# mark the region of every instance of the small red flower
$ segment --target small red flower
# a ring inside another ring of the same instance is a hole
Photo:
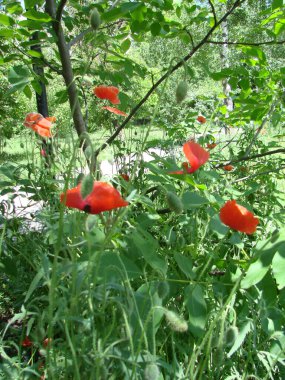
[[[120,176],[126,181],[128,182],[130,179],[129,175],[125,173],[122,173]]]
[[[120,104],[120,101],[118,97],[119,89],[113,86],[107,86],[102,85],[98,86],[93,89],[94,95],[101,99],[105,99],[109,100],[112,104]]]
[[[44,137],[52,137],[51,133],[52,121],[53,123],[56,119],[57,118],[53,117],[44,118],[41,114],[37,113],[30,113],[26,115],[25,120],[23,124],[27,127],[30,128],[41,136]]]
[[[94,182],[93,191],[84,199],[82,198],[81,193],[81,184],[74,188],[67,191],[65,200],[65,193],[60,194],[60,200],[63,204],[64,200],[67,207],[74,208],[93,214],[98,214],[104,211],[108,211],[113,209],[127,206],[129,203],[123,199],[118,191],[108,183],[98,181]]]
[[[230,165],[226,165],[222,168],[226,171],[232,171],[234,168],[234,166]]]
[[[125,116],[129,116],[126,113],[116,108],[108,106],[104,106],[104,107],[101,108],[104,109],[105,109],[109,111],[118,115]]]
[[[196,120],[200,123],[203,124],[207,122],[205,121],[207,121],[205,117],[201,115],[199,115]]]
[[[42,157],[46,157],[46,151],[43,149],[41,149],[40,153]]]
[[[209,150],[213,149],[218,145],[215,143],[209,143],[208,142],[207,147]]]
[[[209,152],[202,148],[199,144],[192,141],[187,141],[183,146],[183,150],[185,155],[189,162],[191,167],[189,169],[189,165],[187,162],[182,164],[184,169],[183,171],[178,171],[172,172],[169,174],[183,174],[187,173],[189,174],[194,172],[199,169],[202,165],[208,161],[210,155]]]
[[[243,206],[237,204],[235,200],[228,200],[225,204],[220,211],[220,220],[226,225],[235,230],[249,234],[253,234],[256,230],[257,226],[259,223],[259,219],[252,213]]]
[[[33,344],[31,340],[30,340],[28,336],[26,336],[22,343],[22,346],[25,347],[31,347]]]

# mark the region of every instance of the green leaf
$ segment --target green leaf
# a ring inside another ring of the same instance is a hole
[[[210,221],[209,225],[209,229],[216,233],[219,238],[223,238],[227,233],[229,230],[229,228],[224,225],[220,220],[219,216],[218,215],[214,215]]]
[[[29,86],[27,85],[26,85],[23,90],[23,92],[28,99],[31,99],[32,97],[32,92]]]
[[[120,7],[116,8],[113,9],[101,15],[101,19],[106,22],[114,21],[115,20],[122,17],[128,13],[133,11],[139,7],[144,3],[138,2],[128,2],[123,4]]]
[[[13,37],[14,35],[14,31],[11,29],[0,29],[0,36],[3,37],[10,38],[8,37]]]
[[[19,2],[14,2],[10,4],[7,4],[6,7],[6,11],[11,14],[15,14],[19,15],[22,14],[23,10],[23,9]]]
[[[194,192],[191,192],[187,191],[183,194],[182,199],[182,201],[185,209],[195,209],[209,203],[208,199],[205,198]]]
[[[29,10],[22,15],[26,17],[26,18],[30,20],[34,20],[40,22],[48,22],[52,21],[52,19],[47,13],[36,11],[35,9],[31,9]]]
[[[204,297],[204,293],[203,288],[199,285],[188,285],[185,289],[184,293],[184,297],[187,309],[189,313],[189,328],[193,335],[197,337],[201,337],[204,333],[204,329],[206,324],[207,316],[207,308],[206,303]]]
[[[120,48],[121,48],[122,52],[124,53],[128,51],[131,45],[131,43],[130,39],[127,39],[123,41]]]
[[[283,6],[283,0],[273,0],[272,5],[271,4],[272,10],[273,10],[277,8],[279,8]]]
[[[39,52],[34,50],[27,50],[27,53],[31,56],[37,58],[41,58],[43,57],[42,53]]]
[[[276,252],[272,261],[272,265],[273,275],[277,283],[279,291],[280,290],[285,287],[285,244],[281,244],[283,245],[280,245],[277,252]]]
[[[15,22],[13,18],[4,14],[0,14],[0,25],[11,26],[15,24]]]
[[[193,263],[191,257],[187,257],[184,255],[180,253],[176,252],[174,255],[174,258],[177,264],[180,269],[186,276],[187,277],[193,280],[195,278],[195,274],[193,271]]]
[[[29,78],[30,74],[30,73],[29,69],[25,66],[15,66],[11,68],[8,74],[8,79],[10,83],[15,84],[23,81],[23,79],[25,79]]]
[[[31,283],[29,288],[26,294],[24,302],[27,302],[30,297],[37,287],[44,274],[43,268],[42,270],[41,268],[40,270],[36,275]]]
[[[161,26],[160,23],[156,22],[152,24],[150,28],[151,32],[153,36],[157,36],[159,35],[161,30]]]

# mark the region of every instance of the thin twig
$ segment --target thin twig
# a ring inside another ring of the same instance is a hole
[[[266,156],[281,153],[285,153],[285,149],[283,148],[279,148],[281,149],[278,149],[270,151],[263,153],[256,154],[251,156],[243,157],[239,159],[232,160],[225,163],[221,164],[215,166],[216,169],[223,167],[226,165],[235,164],[243,161],[247,161]]]
[[[101,151],[111,144],[121,131],[142,106],[148,99],[156,89],[165,79],[179,68],[186,62],[206,43],[208,39],[221,23],[239,6],[247,0],[237,0],[233,5],[230,10],[228,10],[220,20],[210,29],[206,35],[190,52],[166,73],[155,83],[141,100],[131,111],[129,115],[125,120],[107,140],[102,144],[100,148],[95,151],[95,157],[97,157]]]
[[[208,0],[208,2],[212,10],[212,11],[214,18],[215,23],[214,25],[218,24],[217,23],[217,18],[214,6],[211,0]]]
[[[244,42],[240,41],[236,42],[232,41],[219,41],[209,40],[205,42],[209,44],[225,45],[224,44],[231,45],[235,45],[254,46],[267,45],[280,44],[284,44],[285,42],[285,40],[278,41],[274,40],[265,41],[259,42]]]
[[[63,10],[67,2],[67,0],[61,0],[57,8],[56,15],[56,19],[59,23],[61,21]]]
[[[282,166],[276,169],[269,170],[262,172],[257,173],[241,178],[238,179],[233,181],[233,183],[241,182],[242,181],[259,176],[268,174],[274,172],[278,172],[282,170],[283,169],[285,169],[285,165],[282,165]]]

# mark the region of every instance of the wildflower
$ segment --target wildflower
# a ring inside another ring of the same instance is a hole
[[[113,86],[107,86],[101,85],[96,87],[95,87],[93,91],[95,96],[96,96],[101,99],[105,99],[109,100],[112,104],[120,104],[120,101],[118,97],[119,89]]]
[[[105,106],[101,108],[104,109],[105,109],[109,111],[118,115],[125,116],[126,116],[128,115],[124,112],[116,108],[108,106]]]
[[[44,137],[52,137],[50,128],[51,130],[52,123],[57,119],[54,117],[50,117],[44,118],[41,114],[37,113],[30,113],[26,115],[25,120],[23,124],[27,127],[30,128],[41,136]]]
[[[207,147],[209,150],[213,149],[218,145],[215,143],[209,143],[208,142]]]
[[[200,123],[203,124],[207,122],[205,121],[207,121],[205,117],[201,115],[199,115],[196,120]]]
[[[40,153],[42,157],[46,157],[46,151],[43,149],[41,149]]]
[[[66,194],[62,193],[60,196],[60,201],[66,205],[67,207],[79,209],[92,214],[96,214],[100,213],[104,211],[108,211],[113,209],[127,206],[129,203],[123,199],[118,191],[108,183],[98,181],[94,183],[92,192],[83,199],[81,195],[81,184],[74,188],[67,190]]]
[[[31,340],[30,340],[28,336],[26,336],[22,343],[22,346],[25,347],[31,347],[33,344]]]
[[[124,180],[128,182],[130,179],[129,175],[125,173],[123,173],[119,175],[124,179]]]
[[[256,228],[260,220],[252,214],[249,210],[242,206],[237,204],[235,200],[228,200],[225,204],[220,211],[220,220],[226,225],[235,230],[249,234],[253,234],[256,230]]]
[[[169,174],[187,174],[192,173],[199,169],[202,165],[208,161],[210,155],[209,152],[202,148],[199,144],[192,141],[188,141],[183,145],[183,149],[184,153],[190,164],[190,168],[188,163],[186,162],[182,163],[184,171],[178,171],[172,172]]]
[[[234,166],[230,165],[226,165],[222,168],[226,171],[232,171],[234,168]]]

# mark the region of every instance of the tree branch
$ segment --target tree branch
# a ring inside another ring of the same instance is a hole
[[[62,17],[63,10],[67,2],[67,0],[61,0],[57,8],[56,15],[56,17],[55,17],[58,22],[60,22]]]
[[[245,177],[243,177],[233,181],[233,183],[241,182],[242,181],[259,176],[268,174],[274,172],[278,172],[285,168],[285,165],[280,166],[279,168],[265,171],[263,172],[256,173]]]
[[[237,0],[233,5],[216,24],[211,28],[203,39],[182,59],[166,73],[155,83],[141,100],[131,111],[129,115],[125,120],[116,130],[106,141],[106,142],[102,144],[100,148],[96,150],[94,154],[96,158],[102,150],[104,150],[109,144],[113,142],[116,137],[118,136],[121,131],[128,123],[141,107],[148,99],[156,89],[165,79],[179,68],[186,62],[206,43],[208,39],[221,23],[239,6],[247,0]]]
[[[280,44],[284,44],[285,42],[285,40],[278,41],[274,40],[259,42],[244,42],[238,41],[239,42],[230,41],[219,41],[209,40],[205,42],[210,44],[225,45],[223,44],[231,45],[235,45],[254,46],[267,45]]]
[[[215,23],[214,25],[218,24],[217,23],[217,18],[214,6],[211,0],[208,0],[208,2],[212,10],[213,15]]]
[[[279,149],[278,149],[267,152],[245,157],[243,157],[239,159],[228,161],[226,163],[220,164],[215,166],[216,169],[221,168],[227,165],[234,164],[244,161],[247,161],[258,158],[280,153],[284,153],[285,155],[285,148],[281,148]]]

